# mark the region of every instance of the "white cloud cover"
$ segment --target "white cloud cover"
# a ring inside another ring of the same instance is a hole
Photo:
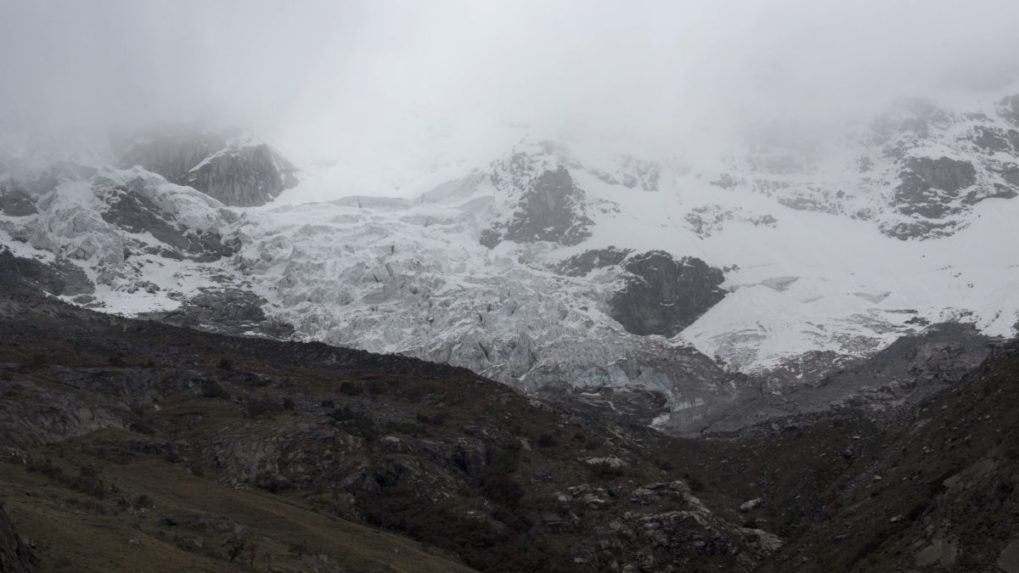
[[[389,165],[451,157],[487,146],[500,146],[507,126],[527,126],[544,135],[605,140],[621,136],[657,148],[688,152],[715,148],[731,134],[763,121],[821,124],[868,112],[891,99],[946,90],[994,90],[1014,81],[1019,70],[1019,3],[1006,0],[871,0],[839,2],[813,0],[683,1],[528,0],[508,1],[435,0],[295,1],[160,0],[32,1],[8,0],[0,5],[0,116],[7,131],[51,133],[71,127],[93,133],[157,122],[195,121],[243,125],[273,142],[301,164],[332,158],[382,171]]]

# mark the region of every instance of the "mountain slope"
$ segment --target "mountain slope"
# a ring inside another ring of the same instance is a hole
[[[0,278],[0,490],[14,535],[42,570],[178,570],[233,571],[266,568],[319,571],[467,571],[465,564],[484,571],[618,571],[623,570],[778,571],[931,569],[978,571],[1014,567],[1015,468],[1016,343],[997,348],[975,371],[950,360],[927,371],[900,363],[928,353],[940,354],[948,337],[904,342],[868,368],[846,369],[848,378],[874,376],[890,387],[907,370],[921,387],[940,388],[925,401],[874,411],[856,402],[834,412],[826,408],[747,429],[726,439],[686,440],[553,408],[461,369],[405,358],[313,344],[231,337],[93,313],[38,294],[37,274],[24,275],[6,258]],[[971,371],[944,388],[954,369]]]
[[[644,428],[628,428],[568,414],[462,369],[323,345],[231,337],[93,313],[42,296],[8,268],[0,276],[0,394],[0,489],[15,528],[33,541],[40,566],[46,570],[134,570],[153,559],[159,568],[228,571],[267,567],[312,571],[533,571],[610,571],[645,565],[693,571],[749,571],[782,542],[774,534],[742,524],[726,502],[718,512],[712,506],[725,493],[711,492],[711,506],[685,480],[683,468],[657,458],[661,437]]]
[[[351,197],[324,203],[232,209],[193,189],[173,185],[143,169],[49,167],[5,182],[0,237],[13,254],[49,265],[68,289],[54,294],[108,312],[157,316],[182,324],[229,332],[296,337],[463,366],[536,395],[683,433],[698,431],[723,411],[756,395],[763,379],[773,394],[815,384],[847,362],[874,354],[900,338],[941,322],[972,323],[985,336],[1012,336],[1019,321],[1019,267],[1011,247],[1017,242],[1014,170],[1019,163],[1012,100],[993,97],[949,105],[912,102],[820,144],[761,136],[713,164],[689,165],[677,158],[644,159],[528,140],[414,198]]]
[[[814,525],[770,561],[760,571],[888,571],[892,570],[1015,571],[1019,565],[1019,537],[1015,535],[1019,513],[1017,460],[1019,453],[1012,438],[1019,429],[1016,405],[1019,364],[1015,343],[997,350],[966,382],[925,402],[903,421],[902,427],[870,455],[860,457],[851,468],[831,484],[822,496],[826,501]]]

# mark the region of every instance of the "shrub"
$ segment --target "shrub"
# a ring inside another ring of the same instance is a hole
[[[519,466],[521,445],[516,442],[509,442],[503,445],[495,444],[486,444],[486,457],[487,471],[490,473],[510,474],[516,472]]]
[[[558,438],[553,435],[546,433],[542,433],[539,437],[537,441],[537,446],[544,448],[551,448],[560,444]]]
[[[138,433],[151,436],[155,434],[155,430],[144,418],[140,418],[129,425],[130,430]]]
[[[693,492],[701,492],[705,490],[705,484],[701,480],[694,476],[688,473],[683,473],[683,477],[686,482],[689,486]]]
[[[351,409],[347,407],[341,407],[334,410],[330,416],[338,426],[348,433],[352,435],[358,436],[370,443],[375,441],[379,436],[379,432],[371,418],[365,414]]]
[[[271,417],[274,414],[283,410],[283,406],[270,399],[264,398],[257,398],[247,402],[245,406],[245,416],[251,418],[257,418],[265,416]]]
[[[291,484],[288,480],[281,478],[266,471],[263,471],[256,476],[255,483],[256,486],[271,493],[277,494],[285,491],[291,488]]]
[[[448,418],[448,413],[444,412],[440,412],[430,416],[424,413],[416,413],[416,419],[419,423],[428,424],[435,426],[442,426]]]
[[[364,390],[364,386],[360,383],[351,381],[345,381],[340,384],[340,392],[346,395],[351,396],[357,396],[362,394]]]
[[[233,361],[228,357],[223,356],[218,362],[217,367],[222,370],[228,371],[232,371],[234,367]]]
[[[46,354],[40,352],[32,355],[30,361],[30,366],[36,368],[42,367],[50,363]]]
[[[202,379],[200,383],[202,396],[206,398],[210,398],[229,399],[229,393],[215,380]]]
[[[524,495],[524,491],[521,486],[511,478],[505,475],[496,473],[493,473],[486,476],[482,484],[482,491],[484,496],[497,505],[512,509],[518,508]]]
[[[58,479],[62,477],[63,471],[60,467],[55,465],[50,458],[46,458],[40,462],[36,462],[35,460],[30,460],[27,469],[28,471],[41,474],[51,479]]]
[[[79,475],[69,481],[67,485],[72,489],[96,498],[105,498],[107,491],[107,487],[100,477],[101,469],[99,466],[82,466],[79,470]]]

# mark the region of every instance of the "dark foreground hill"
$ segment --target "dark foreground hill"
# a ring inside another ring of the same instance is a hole
[[[647,429],[612,427],[557,410],[462,369],[326,346],[229,337],[93,313],[38,296],[8,276],[0,306],[0,493],[22,546],[27,546],[39,571],[470,571],[752,570],[781,543],[775,535],[743,524],[734,501],[715,491],[710,502],[700,498],[704,485],[679,464],[657,456],[666,440]]]
[[[275,571],[283,572],[572,571],[1017,571],[1019,512],[1019,360],[1011,347],[1001,347],[961,382],[916,405],[877,412],[844,408],[793,417],[720,439],[682,440],[556,409],[462,369],[321,345],[229,337],[93,313],[40,296],[13,272],[0,273],[0,502],[0,567],[5,571]]]

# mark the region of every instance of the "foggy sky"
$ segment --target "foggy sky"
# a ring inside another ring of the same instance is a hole
[[[480,143],[504,125],[527,125],[549,136],[567,132],[605,138],[620,134],[661,146],[702,146],[755,122],[774,119],[820,123],[867,112],[891,99],[948,90],[992,90],[1014,82],[1019,71],[1019,2],[1007,0],[909,0],[833,1],[811,0],[685,1],[488,1],[396,0],[334,1],[169,0],[1,1],[0,6],[0,125],[7,131],[107,130],[159,122],[194,121],[244,126],[262,136],[299,161],[355,154],[399,156],[447,141]]]

